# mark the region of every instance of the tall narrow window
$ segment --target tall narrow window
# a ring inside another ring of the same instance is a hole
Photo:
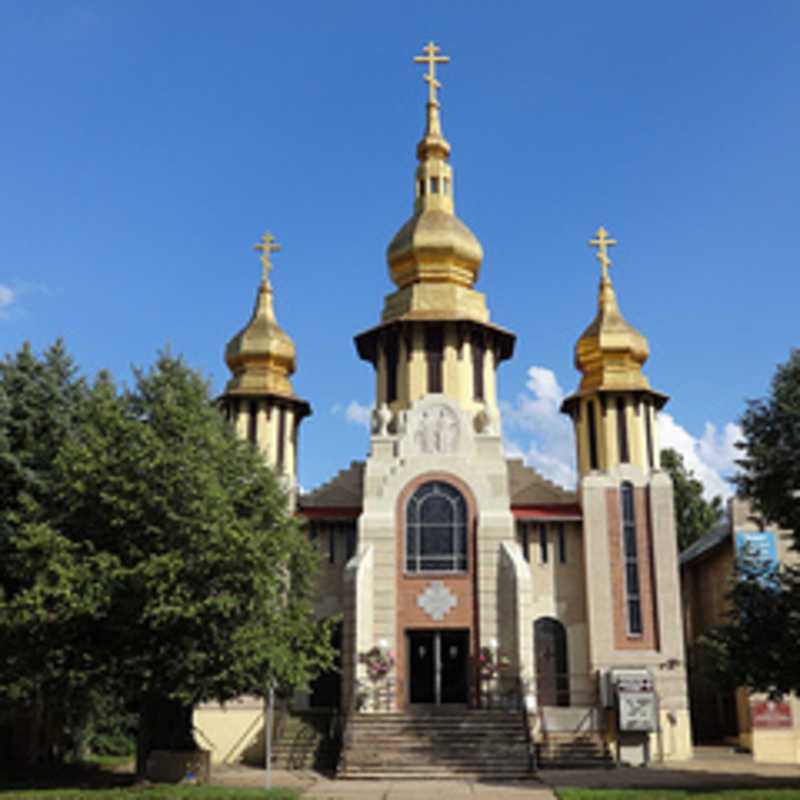
[[[249,406],[247,440],[252,444],[257,444],[257,420],[258,408],[256,402],[250,402]]]
[[[330,522],[327,524],[328,532],[328,537],[329,541],[328,545],[329,553],[329,564],[335,564],[336,541],[337,529],[338,527],[336,523]]]
[[[630,483],[624,482],[621,487],[622,542],[625,584],[626,611],[629,635],[641,635],[643,631],[641,608],[637,542],[633,487]]]
[[[527,522],[519,522],[520,543],[523,556],[526,561],[530,561],[529,532],[529,527]]]
[[[355,555],[357,542],[356,535],[356,525],[355,520],[349,520],[344,523],[346,530],[346,558],[348,561]]]
[[[566,541],[565,526],[563,522],[559,522],[557,526],[558,559],[560,563],[566,563],[567,557],[567,550]]]
[[[587,416],[589,443],[590,465],[591,469],[598,469],[598,458],[594,401],[587,401]]]
[[[473,334],[471,341],[472,369],[473,373],[473,392],[474,400],[479,401],[484,401],[484,376],[485,346],[481,336],[478,334]]]
[[[544,522],[539,525],[539,557],[540,563],[545,564],[548,562],[547,533],[547,526]]]
[[[620,463],[629,463],[629,452],[627,431],[625,402],[622,397],[618,397],[616,401],[617,442]]]
[[[438,177],[431,177],[430,181],[431,187],[431,194],[439,194],[439,181]]]
[[[427,385],[429,393],[438,393],[443,391],[442,372],[443,351],[444,339],[442,326],[437,325],[426,328],[425,335],[425,344],[427,364]]]
[[[424,179],[420,179],[418,183],[419,191],[419,195],[424,197],[425,193],[425,183]]]
[[[651,411],[649,403],[643,403],[643,411],[645,418],[646,435],[648,456],[648,463],[651,469],[654,465],[654,453],[651,423]]]
[[[285,407],[280,407],[279,411],[278,422],[277,463],[278,471],[283,471],[285,462],[285,444],[286,422],[286,411]]]
[[[386,385],[386,402],[391,403],[397,399],[397,381],[398,359],[398,346],[396,337],[392,337],[385,345]]]

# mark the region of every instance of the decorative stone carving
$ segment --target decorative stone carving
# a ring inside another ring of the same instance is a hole
[[[440,622],[449,612],[453,608],[457,605],[457,597],[440,581],[432,581],[421,594],[417,596],[417,604],[434,622]]]
[[[379,407],[373,410],[372,417],[372,431],[374,435],[383,436],[388,435],[388,431],[389,425],[392,419],[392,413],[386,403],[382,403]]]
[[[497,415],[491,408],[484,407],[475,415],[475,428],[478,433],[485,434],[496,434],[499,428]]]
[[[453,409],[444,404],[433,404],[423,411],[414,433],[414,439],[417,445],[423,453],[451,453],[457,449],[459,440],[459,420]]]

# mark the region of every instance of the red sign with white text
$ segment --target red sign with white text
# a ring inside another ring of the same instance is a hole
[[[753,726],[761,728],[775,728],[792,727],[792,717],[790,705],[786,702],[767,700],[751,703],[751,713]]]

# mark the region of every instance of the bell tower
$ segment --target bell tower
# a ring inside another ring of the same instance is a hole
[[[652,389],[641,369],[649,354],[648,340],[622,317],[608,272],[611,262],[608,256],[608,248],[617,244],[601,226],[589,244],[597,249],[596,255],[602,266],[597,315],[576,342],[574,364],[583,375],[578,391],[564,400],[561,410],[571,416],[575,426],[578,472],[580,478],[594,470],[609,471],[621,465],[630,465],[648,471],[658,467],[658,455],[655,426],[655,414],[669,400],[667,396]]]
[[[453,171],[448,161],[451,148],[442,133],[437,92],[441,85],[436,76],[436,66],[449,62],[449,57],[439,55],[439,48],[431,41],[414,60],[429,67],[424,79],[429,87],[424,135],[415,148],[418,162],[415,174],[413,215],[394,236],[387,249],[389,273],[398,290],[386,297],[380,324],[354,337],[360,357],[373,364],[376,376],[376,408],[393,414],[408,409],[427,394],[443,394],[474,416],[478,430],[496,429],[499,419],[494,375],[499,362],[512,356],[515,338],[512,333],[490,322],[485,296],[473,289],[484,254],[476,237],[455,214]]]
[[[655,425],[656,415],[669,398],[651,388],[641,369],[650,352],[646,338],[622,318],[608,271],[608,248],[616,244],[601,226],[589,244],[596,249],[602,268],[596,316],[575,344],[575,366],[583,375],[577,392],[564,399],[561,410],[571,416],[575,425],[578,467],[578,497],[582,513],[590,670],[605,675],[630,667],[650,676],[659,697],[659,730],[668,731],[677,752],[691,753],[691,747],[672,485],[669,475],[659,468]]]
[[[225,360],[232,374],[219,401],[227,416],[233,423],[237,434],[258,448],[266,463],[282,477],[292,502],[297,479],[297,438],[300,421],[311,413],[309,403],[295,396],[289,379],[296,369],[295,348],[291,339],[278,324],[274,313],[273,292],[269,276],[272,267],[271,254],[281,248],[268,231],[253,248],[261,253],[262,279],[258,289],[253,313],[247,325],[228,342],[225,352]]]

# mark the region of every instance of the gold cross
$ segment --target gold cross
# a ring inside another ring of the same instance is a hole
[[[590,240],[589,245],[593,247],[598,247],[597,258],[602,263],[603,278],[604,282],[608,280],[608,266],[612,263],[607,255],[607,247],[613,246],[617,244],[616,240],[607,238],[607,231],[601,226],[595,234],[596,238]]]
[[[439,56],[440,49],[432,40],[422,49],[426,56],[418,56],[414,57],[415,63],[427,63],[429,67],[429,71],[424,75],[424,79],[429,85],[429,103],[438,105],[436,94],[436,89],[441,88],[441,83],[435,78],[435,65],[449,62],[450,58],[446,56]]]
[[[254,250],[262,252],[260,259],[263,269],[263,281],[269,285],[268,273],[273,267],[270,261],[270,253],[280,250],[280,245],[276,243],[274,238],[268,230],[262,237],[260,243],[254,245]]]

